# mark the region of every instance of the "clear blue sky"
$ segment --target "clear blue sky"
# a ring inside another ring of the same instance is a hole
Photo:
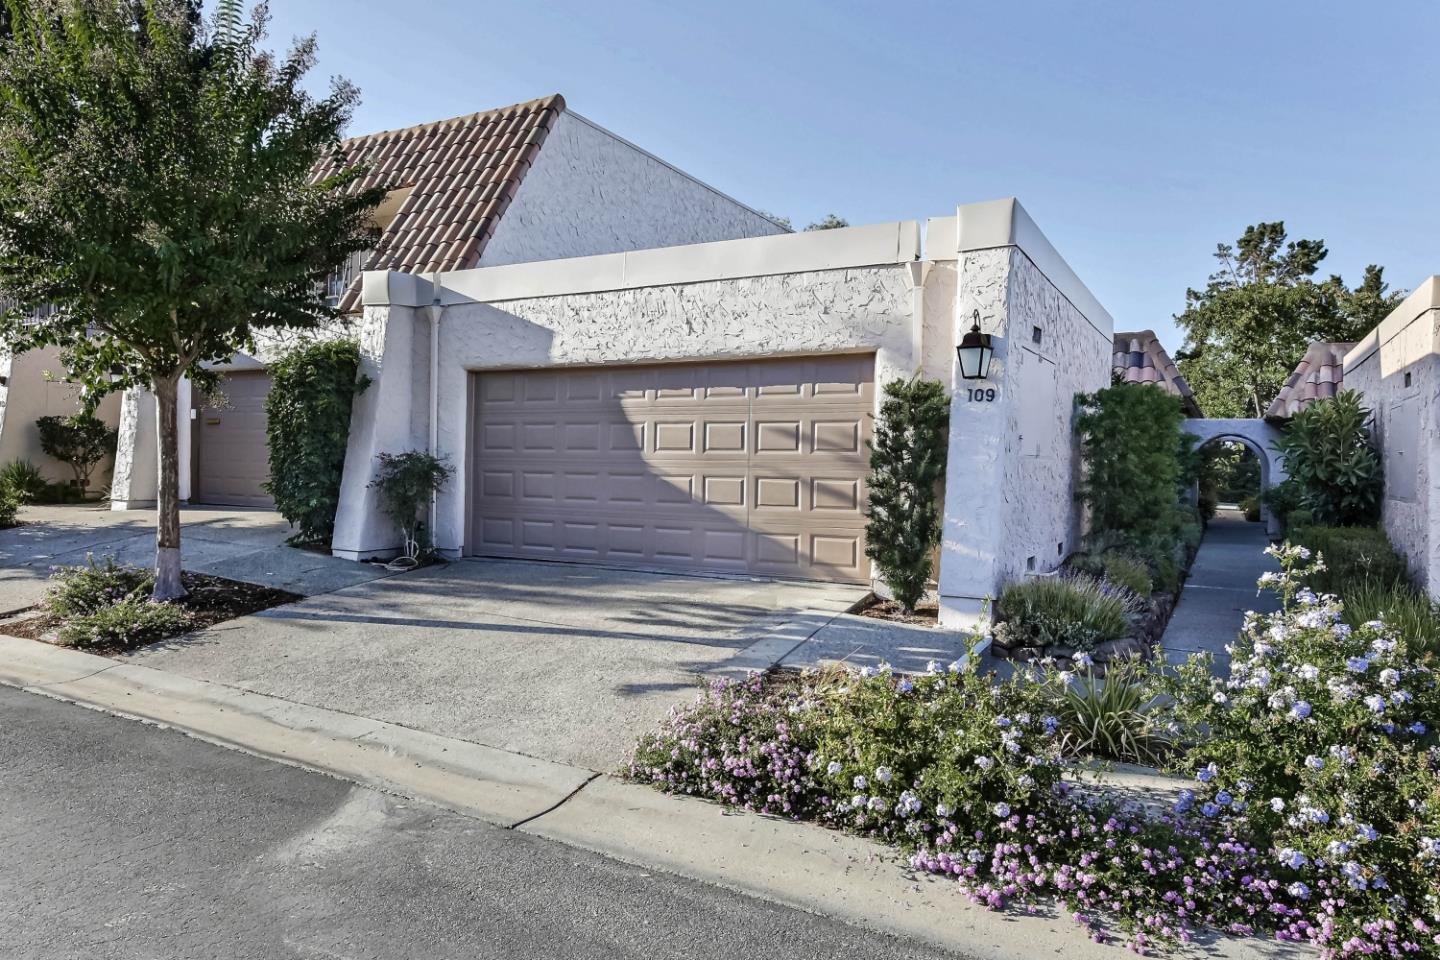
[[[1233,241],[1248,223],[1283,218],[1293,236],[1322,237],[1332,252],[1324,266],[1355,283],[1367,262],[1382,263],[1393,286],[1409,288],[1440,268],[1440,6],[1433,0],[1129,2],[755,2],[471,0],[273,0],[272,43],[314,31],[320,40],[319,75],[350,78],[364,94],[351,133],[362,133],[453,116],[560,92],[573,109],[749,204],[791,217],[798,227],[833,211],[858,224],[950,214],[957,204],[1015,194],[1115,318],[1118,329],[1155,328],[1172,352],[1181,342],[1170,317],[1182,308],[1185,287],[1204,285],[1217,241]]]

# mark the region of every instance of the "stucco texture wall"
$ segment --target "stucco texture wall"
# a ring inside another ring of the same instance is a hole
[[[470,440],[469,395],[471,372],[502,368],[717,359],[875,351],[877,384],[912,373],[916,363],[908,266],[887,266],[790,274],[487,303],[462,303],[446,308],[440,333],[439,450],[457,470],[456,478],[439,497],[436,545],[452,552],[463,548]],[[373,457],[377,452],[426,447],[428,426],[428,351],[417,341],[429,337],[423,312],[401,308],[366,308],[365,370],[378,384],[357,401],[345,478],[343,523],[337,523],[336,550],[369,550],[396,545],[375,542],[381,533],[358,515],[375,513],[373,493],[361,487],[373,473]]]
[[[80,410],[80,389],[78,385],[64,382],[65,370],[56,347],[29,351],[0,360],[0,369],[7,378],[7,385],[0,388],[0,465],[18,459],[30,460],[52,481],[71,481],[74,475],[69,465],[43,454],[36,419],[45,416],[67,416]],[[118,425],[120,416],[120,396],[113,394],[103,399],[96,412],[96,416],[113,428]],[[108,458],[96,467],[91,479],[92,491],[108,483],[113,462]]]
[[[1421,313],[1361,361],[1345,369],[1345,388],[1359,391],[1373,414],[1375,432],[1383,457],[1386,484],[1381,521],[1390,540],[1407,559],[1414,581],[1440,600],[1440,412],[1437,408],[1437,396],[1440,392],[1440,310],[1430,309]]]
[[[481,267],[785,233],[780,225],[569,111],[560,116],[482,255]]]

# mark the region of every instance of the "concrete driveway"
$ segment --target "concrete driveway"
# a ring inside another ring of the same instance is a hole
[[[279,513],[224,507],[198,507],[182,509],[182,552],[185,569],[281,588],[307,596],[388,575],[381,567],[353,563],[283,545],[292,531]],[[42,598],[52,566],[84,564],[86,557],[115,556],[119,561],[148,567],[154,560],[155,517],[153,511],[113,511],[102,505],[29,506],[20,511],[21,526],[0,531],[0,615],[33,606]]]
[[[863,596],[864,587],[656,574],[556,563],[467,560],[333,591],[125,656],[146,666],[601,771],[614,770],[639,734],[652,728],[671,706],[694,698],[699,675],[747,661],[747,650],[779,646],[775,660]]]

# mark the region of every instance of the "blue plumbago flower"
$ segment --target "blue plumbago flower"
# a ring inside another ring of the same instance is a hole
[[[1419,841],[1419,852],[1422,859],[1430,860],[1440,858],[1440,838],[1422,836]]]
[[[858,775],[854,777],[852,784],[856,790],[864,790],[868,788],[869,783],[867,777],[863,775]]]
[[[1399,705],[1410,702],[1413,699],[1410,693],[1404,690],[1396,690],[1391,695],[1390,699],[1392,704]]]
[[[907,694],[913,691],[914,685],[912,681],[907,677],[904,677],[896,684],[897,691],[903,694]]]
[[[1426,725],[1422,722],[1417,721],[1412,723],[1408,729],[1411,734],[1422,735],[1427,731]]]
[[[1004,802],[999,802],[994,805],[993,810],[995,816],[1002,818],[1006,818],[1010,816],[1011,812],[1010,806]]]
[[[1228,696],[1223,692],[1215,692],[1212,697],[1213,702],[1219,705],[1225,705],[1228,701]]]
[[[1291,717],[1298,720],[1303,720],[1309,718],[1312,713],[1312,709],[1311,704],[1306,701],[1301,700],[1292,705],[1290,712]]]
[[[882,813],[888,811],[888,804],[882,797],[876,796],[869,797],[868,805],[869,809],[878,813]]]
[[[1319,756],[1313,755],[1308,755],[1304,761],[1306,766],[1313,770],[1322,770],[1325,765],[1325,760]]]
[[[878,766],[875,771],[875,775],[876,779],[883,783],[889,783],[894,775],[888,766]]]
[[[1297,881],[1289,885],[1287,889],[1291,896],[1303,900],[1309,899],[1310,895],[1310,888],[1303,882]]]
[[[1232,805],[1233,812],[1239,813],[1243,812],[1248,806],[1248,802],[1241,800],[1235,800]]]
[[[865,807],[868,799],[864,794],[856,794],[851,798],[850,805],[853,808],[859,809]]]
[[[1384,668],[1379,675],[1379,680],[1383,685],[1392,687],[1398,684],[1400,679],[1400,675],[1398,671],[1392,668]]]
[[[962,672],[964,664],[963,660],[957,659],[950,663],[947,668],[950,673],[958,673]]]
[[[1284,811],[1286,804],[1283,798],[1278,797],[1274,797],[1268,802],[1273,812],[1279,813]]]
[[[1327,846],[1327,853],[1333,858],[1339,858],[1349,854],[1351,847],[1348,842],[1340,840],[1336,840],[1330,842]]]
[[[1060,722],[1057,717],[1047,715],[1042,718],[1042,724],[1047,735],[1053,735],[1058,728]]]
[[[1364,876],[1363,867],[1355,861],[1349,861],[1342,865],[1341,871],[1353,889],[1364,890],[1369,886]]]
[[[1332,745],[1329,749],[1330,755],[1345,765],[1352,765],[1355,760],[1354,753],[1352,749],[1346,746],[1340,745]]]
[[[1189,811],[1193,806],[1195,798],[1195,794],[1193,790],[1187,789],[1182,789],[1178,795],[1174,808],[1177,813],[1184,813]]]
[[[951,816],[953,809],[948,803],[940,802],[936,806],[936,813],[938,816],[943,818]]]
[[[1310,681],[1317,679],[1320,671],[1316,666],[1309,664],[1303,664],[1297,671],[1298,675],[1303,679]]]
[[[1023,789],[1030,789],[1035,785],[1035,781],[1033,777],[1028,774],[1022,774],[1017,779],[1016,783]]]
[[[1378,831],[1371,824],[1358,824],[1356,835],[1357,839],[1363,842],[1372,842],[1378,839],[1379,835]]]
[[[861,678],[871,678],[877,675],[875,667],[865,666],[859,669],[858,674]]]
[[[843,770],[843,765],[837,761],[830,761],[827,767],[827,773],[832,776],[839,774]]]
[[[1280,862],[1291,869],[1298,870],[1310,863],[1307,855],[1300,851],[1290,848],[1284,848],[1279,853],[1279,858]]]
[[[1214,779],[1218,772],[1217,765],[1213,762],[1197,771],[1196,775],[1196,779],[1203,783],[1207,783]]]
[[[897,803],[896,810],[902,816],[910,816],[920,811],[922,807],[921,801],[918,798],[912,791],[903,791]]]
[[[1328,813],[1322,809],[1312,807],[1301,811],[1313,822],[1322,824],[1329,822],[1330,818]]]
[[[1373,712],[1378,714],[1383,713],[1387,705],[1384,697],[1377,695],[1371,695],[1364,698],[1364,704]]]
[[[1081,669],[1091,669],[1094,665],[1094,660],[1088,653],[1081,651],[1076,653],[1073,659],[1075,666]]]
[[[1212,802],[1207,802],[1201,806],[1201,811],[1204,816],[1213,818],[1219,814],[1221,807]]]
[[[927,674],[935,674],[940,672],[940,665],[938,661],[934,660],[928,661],[925,669]]]
[[[990,757],[986,755],[976,756],[974,761],[975,765],[979,767],[983,770],[990,770],[994,763],[994,760]]]
[[[1350,657],[1346,659],[1346,666],[1349,671],[1356,673],[1364,673],[1369,669],[1370,661],[1367,657],[1360,656]]]
[[[997,716],[994,721],[996,725],[1002,728],[1006,728],[1011,726],[1012,722],[1008,717],[1002,716]]]
[[[1233,795],[1226,791],[1222,790],[1215,795],[1215,802],[1221,806],[1229,806],[1233,801]]]

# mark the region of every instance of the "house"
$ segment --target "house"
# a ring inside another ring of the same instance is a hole
[[[0,349],[0,466],[18,460],[30,461],[49,481],[70,483],[74,475],[69,465],[45,454],[42,448],[37,420],[46,416],[69,416],[81,410],[81,387],[65,380],[66,373],[58,348],[49,347],[16,354]],[[95,416],[114,429],[119,421],[120,400],[119,396],[107,396],[95,411]],[[111,463],[100,462],[92,476],[91,490],[98,490],[108,482]]]
[[[1120,383],[1154,384],[1181,398],[1183,408],[1187,417],[1196,418],[1204,416],[1189,384],[1151,330],[1114,334],[1112,367],[1113,379]]]
[[[466,116],[354,138],[343,144],[349,161],[371,164],[371,172],[356,190],[378,183],[393,186],[375,216],[382,233],[376,249],[343,266],[331,280],[332,301],[346,314],[359,313],[360,277],[365,270],[389,270],[421,275],[709,241],[781,234],[786,228],[569,109],[561,95]],[[181,478],[182,499],[197,503],[266,507],[271,501],[262,488],[269,471],[263,405],[270,381],[264,367],[287,346],[284,341],[266,341],[251,355],[238,355],[226,365],[223,403],[207,408],[182,385],[181,408],[193,411],[180,427],[181,462],[193,465]],[[139,391],[125,396],[120,415],[121,436],[112,495],[116,509],[154,505],[156,480],[153,398]]]
[[[433,510],[436,547],[449,556],[491,556],[729,574],[872,583],[864,540],[868,440],[886,383],[918,373],[943,380],[952,397],[943,537],[938,574],[942,621],[956,626],[978,622],[1004,582],[1055,569],[1079,541],[1072,398],[1108,384],[1113,344],[1112,319],[1014,199],[959,206],[954,216],[856,227],[427,273],[367,271],[361,287],[363,370],[373,384],[355,401],[333,552],[354,559],[393,555],[401,541],[369,485],[379,453],[432,449],[456,468]],[[973,326],[993,337],[994,360],[982,379],[960,379],[956,343]]]

